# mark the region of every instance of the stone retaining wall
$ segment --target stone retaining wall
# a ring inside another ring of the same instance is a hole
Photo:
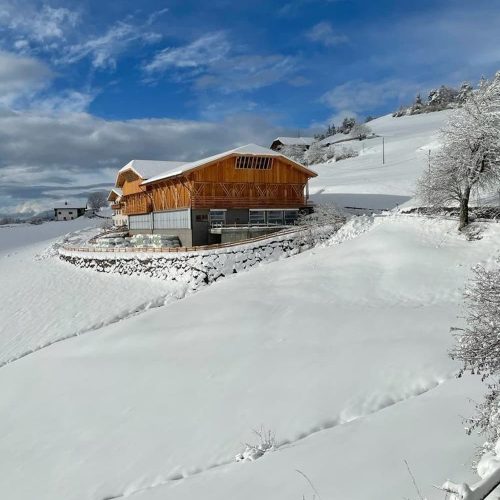
[[[59,249],[60,258],[76,266],[101,272],[116,273],[127,275],[139,275],[168,280],[184,282],[190,289],[196,289],[228,275],[244,271],[262,262],[268,262],[292,256],[328,240],[339,229],[339,225],[305,230],[282,235],[276,234],[267,239],[231,247],[193,252],[166,253],[130,252],[121,253],[105,252],[80,252],[63,248]]]

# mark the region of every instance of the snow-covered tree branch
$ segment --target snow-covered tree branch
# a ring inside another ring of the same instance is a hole
[[[450,354],[452,358],[462,361],[463,365],[460,374],[469,371],[495,381],[488,384],[489,389],[483,401],[477,405],[477,416],[468,420],[469,427],[466,429],[469,433],[476,429],[486,435],[487,440],[483,447],[484,453],[477,467],[478,474],[482,479],[474,485],[460,484],[446,482],[442,488],[452,494],[452,500],[483,500],[500,485],[500,392],[498,380],[500,376],[500,261],[492,270],[481,266],[474,268],[474,277],[466,289],[465,298],[467,307],[466,328],[456,330],[456,343]]]

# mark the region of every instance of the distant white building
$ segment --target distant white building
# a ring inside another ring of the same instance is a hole
[[[67,201],[64,206],[54,208],[54,212],[55,220],[61,221],[72,220],[77,218],[85,214],[86,207],[72,207],[68,206]]]
[[[273,150],[278,151],[284,146],[297,146],[307,150],[316,139],[313,137],[277,137],[272,143],[270,148]]]

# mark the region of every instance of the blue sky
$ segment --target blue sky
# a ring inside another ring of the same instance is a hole
[[[466,80],[475,83],[482,75],[489,76],[500,68],[500,1],[421,0],[415,1],[363,0],[207,1],[64,1],[0,0],[0,175],[0,211],[35,211],[49,206],[59,199],[83,195],[87,190],[109,185],[116,168],[133,158],[168,159],[192,159],[252,141],[268,145],[276,134],[310,133],[346,115],[364,116],[384,114],[441,84],[457,85]]]

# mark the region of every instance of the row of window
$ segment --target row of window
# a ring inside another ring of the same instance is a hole
[[[249,212],[249,224],[254,225],[290,225],[294,224],[298,217],[299,211],[294,209],[282,210],[261,210],[251,209]],[[205,222],[207,221],[216,226],[226,224],[226,210],[210,210],[209,214],[196,214],[196,222]]]
[[[236,169],[252,169],[267,170],[271,169],[273,159],[270,157],[248,156],[240,156],[236,158]]]
[[[249,223],[252,225],[262,224],[273,225],[290,225],[294,224],[297,219],[299,214],[299,210],[250,210],[249,215]]]

